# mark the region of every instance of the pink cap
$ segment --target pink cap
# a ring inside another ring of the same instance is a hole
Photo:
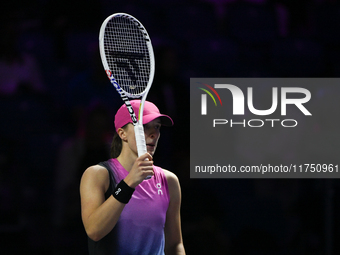
[[[145,124],[159,117],[161,117],[161,124],[165,126],[172,126],[173,124],[173,120],[167,115],[161,114],[159,110],[156,105],[148,101],[145,101],[144,105],[143,118],[143,124]],[[120,128],[127,124],[132,122],[130,115],[126,106],[125,102],[118,110],[115,116],[115,118],[114,122],[116,131]],[[137,119],[138,121],[138,116],[139,108],[141,100],[131,100],[130,103],[135,113]]]

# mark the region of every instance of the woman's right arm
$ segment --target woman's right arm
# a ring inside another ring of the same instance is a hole
[[[88,237],[94,241],[98,241],[104,237],[114,228],[126,204],[120,202],[111,195],[106,201],[105,198],[105,193],[109,186],[109,174],[106,168],[96,165],[88,168],[83,174],[80,185],[81,207],[81,212],[83,224]],[[136,159],[136,160],[129,173],[124,180],[126,184],[133,188],[135,188],[140,183],[149,175],[153,175],[153,164],[152,157],[147,153]],[[147,158],[150,160],[145,160]]]
[[[117,200],[112,195],[105,201],[105,193],[109,186],[109,175],[107,169],[98,165],[87,168],[83,175],[80,184],[81,206],[81,212],[83,224],[88,237],[97,242],[105,236],[114,228],[125,205]]]

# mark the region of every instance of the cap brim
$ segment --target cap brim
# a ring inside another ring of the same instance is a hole
[[[157,118],[160,118],[161,122],[162,125],[167,126],[172,126],[174,123],[172,119],[168,115],[160,114],[148,114],[150,115],[143,116],[143,124],[149,123],[150,122]]]

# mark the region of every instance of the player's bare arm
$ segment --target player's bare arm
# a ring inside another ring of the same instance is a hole
[[[86,233],[92,240],[97,241],[101,239],[111,231],[115,225],[125,205],[116,200],[112,195],[105,202],[105,193],[109,186],[109,175],[107,169],[98,165],[87,168],[82,177],[80,186],[81,204],[81,210],[82,218]]]
[[[90,167],[85,171],[81,180],[80,189],[82,218],[86,233],[92,240],[97,241],[101,239],[109,233],[114,228],[125,205],[117,200],[112,195],[105,201],[105,193],[109,187],[109,175],[107,169],[98,165]],[[125,179],[125,181],[131,188],[135,188],[138,184],[144,180],[145,176],[152,174],[152,170],[147,169],[152,168],[152,161],[145,161],[146,158],[151,159],[150,155],[147,153],[136,159],[136,160],[129,174]]]

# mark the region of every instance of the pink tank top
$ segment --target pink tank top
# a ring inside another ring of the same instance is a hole
[[[166,214],[169,204],[170,199],[167,180],[163,170],[160,167],[154,166],[154,175],[150,180],[145,180],[136,187],[131,199],[124,209],[116,226],[118,226],[117,233],[118,238],[117,242],[119,254],[164,254],[164,246],[165,242],[164,235],[164,227],[166,218]],[[128,175],[128,171],[121,165],[117,159],[111,159],[107,161],[111,166],[116,183],[118,183]]]

